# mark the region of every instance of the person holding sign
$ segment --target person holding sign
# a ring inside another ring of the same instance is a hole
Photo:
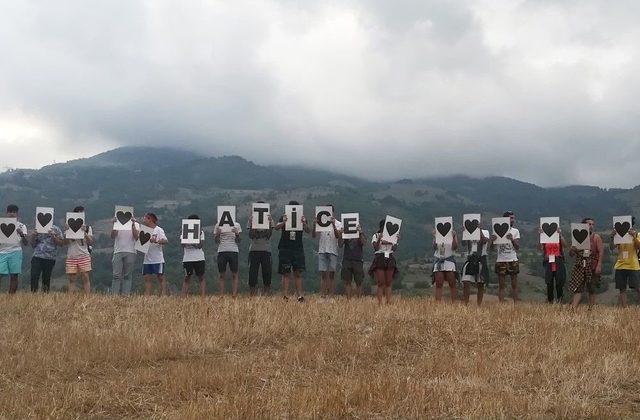
[[[581,300],[583,291],[586,287],[588,293],[589,305],[592,306],[595,304],[595,292],[599,284],[602,268],[602,263],[604,255],[604,251],[603,242],[600,236],[595,231],[595,222],[593,218],[587,217],[582,220],[582,224],[587,224],[589,240],[587,249],[579,249],[573,245],[570,250],[570,255],[575,257],[575,262],[569,283],[569,289],[574,293],[572,301],[572,305],[574,308],[578,306]]]
[[[542,237],[553,237],[548,233],[557,234],[559,242],[555,243],[550,242],[538,244],[538,249],[543,252],[543,265],[545,273],[545,281],[547,288],[547,299],[548,303],[562,303],[564,286],[566,279],[566,271],[564,261],[565,240],[560,227],[555,223],[556,230],[552,232],[544,232],[543,227],[539,227],[539,232]],[[554,298],[554,288],[555,290],[555,301]]]
[[[0,232],[7,239],[0,242],[0,285],[3,275],[9,275],[9,288],[8,290],[10,294],[16,293],[18,286],[19,279],[18,278],[21,273],[23,256],[22,246],[28,245],[27,235],[28,231],[26,226],[17,220],[19,208],[14,204],[9,204],[6,209],[6,219],[12,219],[10,223],[2,223],[0,226],[3,232]]]
[[[397,242],[395,244],[383,239],[385,227],[385,219],[381,219],[379,226],[379,230],[372,236],[372,244],[374,248],[374,258],[369,270],[369,275],[376,278],[376,293],[378,304],[381,306],[384,294],[386,300],[386,305],[391,303],[393,277],[394,278],[398,272],[396,261],[393,254],[397,248]],[[399,242],[399,233],[396,237]]]
[[[302,279],[301,273],[306,270],[303,242],[302,243],[303,232],[310,233],[310,228],[304,215],[297,208],[289,208],[297,212],[283,215],[275,227],[276,230],[281,230],[282,234],[278,245],[279,255],[278,273],[282,276],[282,288],[284,300],[288,300],[288,292],[290,276],[291,272],[293,272],[298,302],[304,302]],[[300,226],[301,230],[287,230],[287,223],[293,227],[294,222],[296,226]],[[290,201],[288,206],[300,206],[297,201]],[[298,217],[300,218],[298,223]]]
[[[265,221],[267,222],[267,229],[262,229],[254,228],[253,221],[253,217],[249,217],[248,226],[250,240],[249,253],[249,280],[250,296],[256,295],[256,289],[258,281],[258,273],[261,269],[263,286],[263,296],[268,295],[271,285],[272,269],[271,246],[271,238],[273,230],[273,223],[271,215],[264,211],[257,213],[257,225]],[[258,201],[257,204],[265,204],[264,201]],[[259,211],[260,207],[255,208]],[[267,210],[269,208],[261,207]],[[263,213],[267,213],[266,217]]]
[[[627,287],[635,290],[638,296],[638,300],[640,300],[639,274],[640,268],[640,264],[638,258],[638,251],[640,248],[640,236],[634,228],[635,222],[635,215],[631,220],[630,226],[627,232],[633,240],[629,243],[620,243],[616,245],[614,242],[614,238],[617,234],[623,237],[627,235],[621,234],[614,229],[610,236],[610,249],[613,250],[617,248],[618,254],[615,266],[615,283],[616,287],[619,291],[618,302],[621,307],[626,307],[626,293]]]
[[[157,223],[159,218],[153,213],[146,213],[143,218],[143,224],[149,228],[154,229],[148,242],[150,244],[143,261],[144,292],[145,296],[150,296],[152,292],[152,280],[155,275],[159,283],[159,295],[161,296],[167,293],[166,282],[164,275],[164,271],[165,261],[163,251],[163,246],[169,242],[164,231]]]
[[[67,257],[65,265],[65,269],[69,282],[68,293],[75,293],[77,275],[80,274],[83,281],[83,289],[85,294],[90,293],[90,279],[89,274],[92,269],[91,253],[90,248],[93,242],[93,232],[91,226],[86,225],[84,218],[85,207],[78,206],[73,209],[73,212],[83,214],[82,218],[78,218],[70,219],[65,222],[65,232],[72,230],[75,232],[82,231],[82,239],[73,239],[65,238],[64,242],[67,246]]]
[[[56,260],[58,248],[64,245],[63,233],[61,229],[53,223],[47,233],[38,233],[37,229],[34,229],[29,236],[29,242],[34,250],[31,262],[31,292],[38,292],[40,277],[42,277],[42,291],[48,293],[50,289],[50,281],[52,273]]]
[[[458,248],[457,234],[449,222],[450,229],[447,235],[443,234],[437,236],[437,229],[432,230],[433,240],[432,244],[434,251],[433,278],[433,282],[436,286],[435,295],[435,299],[438,303],[442,300],[443,292],[443,285],[446,280],[449,285],[451,302],[454,303],[457,297],[456,276],[457,273],[454,252]],[[450,238],[451,242],[445,241],[446,237]]]
[[[495,267],[495,273],[497,274],[499,283],[499,301],[504,303],[505,281],[507,273],[510,277],[511,281],[512,295],[514,303],[519,301],[517,282],[517,278],[519,271],[519,265],[517,252],[520,248],[520,233],[518,229],[514,227],[516,218],[513,211],[506,211],[502,217],[509,217],[509,221],[508,232],[505,236],[507,243],[502,243],[497,245],[497,257]],[[496,234],[492,234],[491,239],[491,247],[495,246],[494,242],[497,238]]]
[[[219,275],[218,279],[220,295],[224,296],[226,270],[228,265],[232,275],[232,297],[236,299],[239,285],[239,279],[238,275],[239,267],[239,251],[238,244],[240,241],[241,225],[237,222],[233,221],[233,226],[228,230],[222,228],[223,219],[220,219],[220,223],[215,227],[215,241],[218,245],[217,256],[217,263]],[[222,217],[224,218],[224,212]]]
[[[364,271],[363,266],[363,251],[366,240],[366,236],[362,230],[360,224],[355,227],[359,235],[358,239],[343,239],[343,232],[340,232],[338,238],[338,246],[344,249],[342,263],[341,276],[343,280],[346,294],[349,300],[352,296],[352,279],[355,283],[356,289],[355,293],[358,298],[362,296],[363,290]]]
[[[205,274],[205,254],[203,249],[204,243],[204,231],[200,229],[199,243],[195,244],[182,244],[183,250],[183,267],[185,271],[185,276],[183,280],[182,292],[182,296],[186,297],[189,291],[191,276],[195,273],[199,281],[199,288],[200,296],[204,299],[206,291],[206,284],[204,276]],[[186,218],[190,220],[200,220],[198,215],[192,214]]]
[[[112,222],[114,226],[111,232],[111,237],[114,241],[112,263],[112,270],[113,276],[110,290],[113,295],[129,295],[131,291],[134,265],[136,261],[136,255],[135,244],[139,237],[140,225],[133,216],[132,212],[128,212],[130,228],[126,230],[115,229],[117,223],[121,223],[116,216],[113,217]]]
[[[312,236],[314,239],[319,234],[318,253],[318,268],[321,276],[320,283],[320,289],[321,297],[329,296],[332,297],[335,292],[335,274],[338,263],[338,239],[342,225],[335,217],[335,208],[332,203],[322,207],[317,207],[316,216],[313,223]]]
[[[463,300],[465,304],[469,304],[470,290],[470,285],[473,281],[477,287],[477,304],[479,307],[482,303],[485,285],[488,281],[489,275],[488,263],[487,259],[490,234],[488,230],[482,229],[479,221],[477,227],[480,234],[479,240],[463,240],[463,244],[467,246],[468,257],[461,270],[461,279],[463,286]]]

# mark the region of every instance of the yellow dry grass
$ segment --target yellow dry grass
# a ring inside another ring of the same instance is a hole
[[[489,304],[485,307],[439,304],[423,298],[397,298],[391,306],[379,308],[372,299],[326,303],[312,297],[308,303],[284,302],[279,298],[201,299],[49,295],[0,295],[0,418],[40,417],[89,418],[352,418],[497,417],[640,417],[640,329],[638,308],[598,307],[592,310],[533,304]]]

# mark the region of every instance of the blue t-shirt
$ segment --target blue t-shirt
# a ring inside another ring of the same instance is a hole
[[[54,260],[56,259],[58,246],[55,242],[52,236],[49,234],[38,233],[32,243],[34,250],[33,256],[38,258]],[[62,231],[57,226],[53,225],[51,228],[55,233],[58,238],[62,239],[63,237]]]

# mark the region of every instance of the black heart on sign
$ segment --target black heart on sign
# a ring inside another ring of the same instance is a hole
[[[132,216],[132,213],[128,211],[126,212],[119,211],[117,212],[116,213],[116,217],[119,222],[123,225],[127,223],[131,220]]]
[[[546,235],[548,237],[550,237],[557,232],[558,227],[557,223],[553,222],[554,223],[543,223],[541,227],[543,231]]]
[[[451,223],[447,222],[445,223],[438,223],[436,227],[437,230],[443,237],[447,235],[451,229]]]
[[[16,228],[16,225],[12,223],[7,224],[3,223],[1,224],[0,225],[0,229],[6,238],[9,238],[14,232]]]
[[[145,245],[150,239],[151,238],[151,234],[150,233],[146,233],[141,231],[139,234],[139,240],[141,245]]]
[[[621,223],[619,222],[614,223],[614,228],[620,237],[624,237],[627,234],[631,227],[629,222],[625,222]]]
[[[392,236],[399,231],[400,227],[399,225],[391,222],[387,222],[386,225],[386,229],[389,236]]]
[[[589,233],[586,229],[574,229],[572,232],[573,237],[580,243],[584,242],[584,241],[587,237]]]
[[[465,220],[464,223],[465,228],[467,231],[467,232],[471,234],[478,228],[479,224],[479,220],[477,220],[473,219],[475,220]]]
[[[501,224],[498,223],[494,224],[494,230],[497,235],[502,238],[508,232],[510,227],[508,223],[503,223]]]
[[[44,227],[48,225],[50,222],[52,218],[52,214],[50,213],[38,213],[37,215],[37,219],[40,225],[40,226]]]
[[[81,228],[83,226],[84,222],[82,218],[78,218],[74,219],[75,218],[69,218],[67,222],[68,225],[70,229],[74,232],[78,232]]]

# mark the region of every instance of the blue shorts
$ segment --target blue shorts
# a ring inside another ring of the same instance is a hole
[[[21,250],[5,253],[0,254],[0,275],[21,274],[21,270],[23,255]]]
[[[143,264],[143,275],[164,274],[164,263],[158,263],[156,264]]]

